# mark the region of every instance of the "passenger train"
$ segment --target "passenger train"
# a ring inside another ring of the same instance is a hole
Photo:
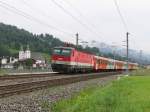
[[[79,51],[74,48],[70,47],[56,47],[53,49],[53,53],[51,58],[52,62],[52,67],[53,71],[63,73],[69,73],[86,72],[94,72],[111,71],[122,71],[127,69],[127,62],[123,61],[116,60],[99,56],[98,56],[91,54]],[[128,67],[129,70],[133,70],[138,68],[138,64],[137,63],[133,63],[129,62]]]

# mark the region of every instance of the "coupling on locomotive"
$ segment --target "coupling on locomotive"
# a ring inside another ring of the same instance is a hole
[[[128,66],[129,71],[130,70],[133,70],[138,68],[138,64],[136,63],[129,62],[127,67],[127,62],[123,61],[116,60],[99,56],[94,55],[89,53],[86,53],[82,51],[80,51],[72,47],[57,47],[53,48],[53,51],[51,59],[52,61],[52,67],[53,71],[62,73],[66,72],[70,73],[77,72],[89,72],[93,71],[97,72],[106,71],[117,71],[126,70]]]

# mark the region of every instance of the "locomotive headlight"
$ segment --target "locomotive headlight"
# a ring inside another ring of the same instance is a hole
[[[63,60],[63,58],[58,58],[58,60]]]

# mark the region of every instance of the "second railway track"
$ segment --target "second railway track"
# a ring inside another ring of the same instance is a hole
[[[10,96],[16,94],[25,93],[40,89],[48,87],[56,86],[61,85],[70,84],[68,83],[73,83],[81,81],[85,81],[85,80],[97,78],[104,77],[112,75],[116,75],[121,73],[119,72],[108,72],[104,73],[96,73],[90,74],[74,75],[69,75],[63,76],[65,75],[60,76],[56,76],[56,78],[54,75],[52,79],[43,80],[35,81],[26,82],[22,83],[3,85],[0,86],[0,96],[1,98],[4,97]]]
[[[31,78],[36,78],[45,77],[49,77],[58,75],[58,73],[48,73],[44,74],[46,73],[38,74],[34,73],[36,74],[30,74],[16,75],[10,75],[0,76],[0,80],[9,80],[18,79]]]

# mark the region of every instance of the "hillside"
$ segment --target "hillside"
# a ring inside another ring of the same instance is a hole
[[[59,40],[60,39],[54,37],[53,35],[45,34],[36,35],[29,32],[23,29],[20,29],[14,26],[8,25],[6,25],[2,23],[0,23],[0,56],[16,55],[15,54],[19,52],[17,51],[21,48],[19,47],[22,46],[25,48],[27,45],[27,44],[29,45],[31,50],[33,51],[45,53],[50,53],[50,49],[55,46],[62,45],[63,45],[63,42]]]

